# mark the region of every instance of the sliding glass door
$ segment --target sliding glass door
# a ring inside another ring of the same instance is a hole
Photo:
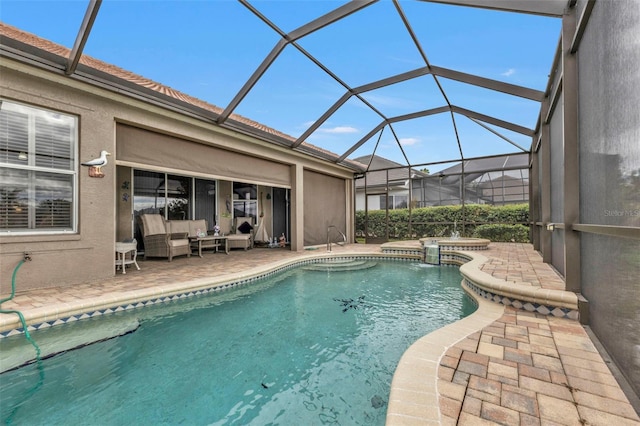
[[[133,204],[135,229],[134,233],[139,245],[139,249],[143,251],[139,215],[144,214],[159,214],[169,220],[205,219],[210,230],[215,225],[216,203],[216,181],[142,170],[134,170],[133,197]]]
[[[195,179],[194,219],[205,219],[207,222],[208,230],[212,230],[216,223],[216,182],[212,180]]]

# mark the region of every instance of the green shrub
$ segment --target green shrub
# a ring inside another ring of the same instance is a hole
[[[529,205],[525,203],[505,206],[477,205],[465,205],[464,213],[465,219],[463,230],[463,214],[461,205],[417,208],[411,210],[411,227],[409,227],[409,209],[401,209],[389,210],[389,240],[407,240],[433,236],[448,237],[456,230],[464,237],[471,237],[477,227],[487,223],[506,224],[528,223],[529,217]],[[368,230],[369,236],[385,237],[387,230],[386,225],[387,219],[385,210],[368,211]],[[357,211],[355,219],[356,235],[361,237],[365,235],[365,211]]]
[[[491,240],[493,242],[530,242],[529,233],[529,227],[522,225],[489,224],[477,226],[473,234],[473,237],[478,238],[483,238]]]

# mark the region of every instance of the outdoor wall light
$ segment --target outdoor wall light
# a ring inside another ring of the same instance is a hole
[[[26,152],[19,152],[18,157],[18,159],[24,161],[28,160],[28,156]]]
[[[549,231],[554,231],[556,226],[556,224],[554,223],[550,223],[546,225],[546,229]]]

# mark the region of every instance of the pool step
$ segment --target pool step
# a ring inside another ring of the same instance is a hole
[[[328,262],[311,264],[303,267],[303,269],[307,270],[316,271],[329,271],[333,272],[346,271],[354,271],[368,269],[376,266],[377,262],[365,260],[337,260]]]
[[[38,331],[36,340],[41,351],[40,358],[45,359],[54,355],[86,346],[93,343],[107,340],[127,334],[137,330],[140,324],[137,318],[114,316],[105,316],[89,318],[69,323],[64,327],[54,327],[44,328]],[[2,354],[3,359],[0,365],[0,373],[25,365],[36,362],[36,354],[33,347],[24,341],[25,339],[16,335],[6,339],[3,343]],[[95,322],[92,327],[82,327],[81,323],[85,324],[89,321]]]

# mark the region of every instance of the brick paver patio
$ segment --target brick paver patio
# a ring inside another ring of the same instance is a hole
[[[575,321],[545,316],[507,307],[502,318],[480,331],[469,336],[448,350],[441,360],[438,370],[439,401],[443,425],[473,425],[492,424],[517,425],[638,425],[640,420],[581,325]]]

